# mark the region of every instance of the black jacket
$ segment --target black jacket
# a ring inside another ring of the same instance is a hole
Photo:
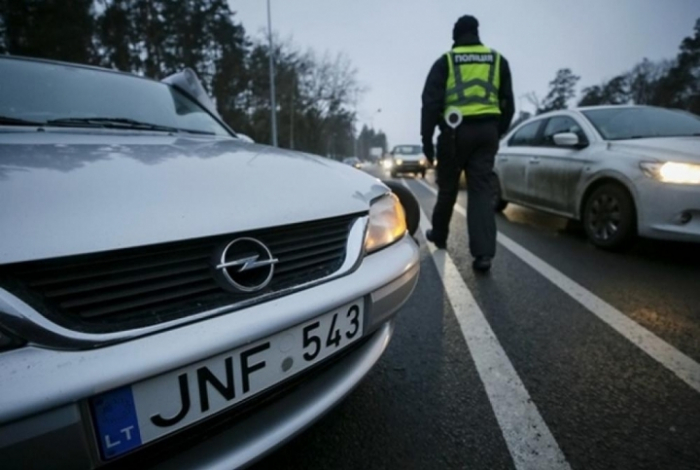
[[[424,145],[430,143],[432,146],[432,139],[435,127],[439,125],[441,129],[445,126],[443,118],[445,103],[446,88],[449,72],[449,67],[447,55],[443,55],[433,65],[428,75],[422,96],[422,111],[421,134]],[[511,73],[507,60],[501,55],[500,66],[500,76],[499,99],[501,115],[465,117],[464,122],[471,120],[496,120],[499,125],[499,136],[505,135],[509,128],[515,111]],[[482,45],[477,35],[470,34],[464,36],[454,43],[454,47],[476,45]]]

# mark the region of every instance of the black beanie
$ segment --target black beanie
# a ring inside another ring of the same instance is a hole
[[[473,16],[469,15],[464,15],[458,19],[454,26],[453,33],[453,40],[456,41],[461,37],[465,35],[470,33],[479,35],[478,34],[479,21]]]

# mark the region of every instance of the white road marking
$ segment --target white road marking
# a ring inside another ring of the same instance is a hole
[[[421,184],[430,191],[434,194],[437,195],[437,191],[435,188],[424,181],[416,179],[413,181],[416,181]],[[454,210],[463,216],[466,217],[466,209],[457,203],[456,203],[454,207]],[[410,188],[405,182],[405,180],[403,180],[405,185]]]
[[[637,323],[626,315],[591,292],[502,233],[498,232],[497,239],[499,243],[551,282],[613,329],[677,376],[696,391],[700,393],[700,364]],[[457,203],[454,210],[466,217],[466,210]],[[416,180],[436,195],[436,189],[422,181]]]
[[[481,379],[512,458],[517,469],[524,470],[571,469],[569,464],[524,386],[490,326],[447,251],[435,249],[434,245],[428,244],[434,262],[444,285],[445,290]],[[422,208],[421,211],[421,224],[423,231],[431,226]],[[408,187],[404,179],[403,184]]]

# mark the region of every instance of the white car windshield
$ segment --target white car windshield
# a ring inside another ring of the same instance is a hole
[[[700,136],[700,117],[688,112],[650,107],[621,107],[617,108],[611,108],[584,110],[583,114],[587,117],[606,140],[617,140],[662,137]]]
[[[232,134],[195,102],[173,87],[158,82],[124,74],[48,62],[41,62],[7,58],[0,60],[0,117],[5,124],[50,125],[87,127],[101,127],[165,131],[175,130],[201,134],[222,135]]]
[[[394,148],[393,154],[398,155],[421,155],[422,151],[421,147],[416,145],[401,145],[403,146],[398,146]]]

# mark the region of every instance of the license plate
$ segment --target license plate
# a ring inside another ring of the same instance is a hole
[[[334,311],[251,344],[159,376],[93,397],[91,403],[95,428],[103,458],[111,459],[217,413],[257,394],[325,359],[361,338],[363,333],[363,303],[359,300]]]

